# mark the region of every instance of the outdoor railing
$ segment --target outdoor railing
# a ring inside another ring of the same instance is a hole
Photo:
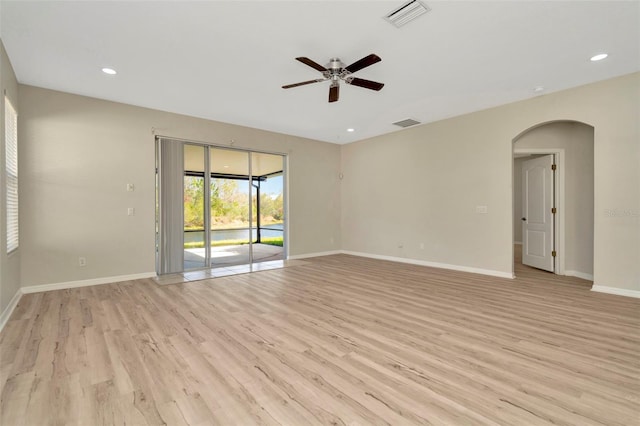
[[[249,234],[250,228],[244,226],[243,228],[215,229],[211,229],[211,245],[236,244],[247,244],[249,241]],[[281,240],[283,236],[283,229],[270,225],[257,228],[251,228],[252,234],[252,243],[260,243],[264,239],[273,242],[274,237]],[[185,248],[204,247],[204,229],[191,229],[189,230],[184,230],[184,238]],[[257,240],[259,235],[260,241]]]

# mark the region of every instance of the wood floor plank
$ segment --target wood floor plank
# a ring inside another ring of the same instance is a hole
[[[512,280],[343,255],[314,258],[299,265],[255,273],[162,286],[149,279],[24,295],[0,336],[0,421],[2,425],[254,425],[394,425],[425,424],[448,425],[640,425],[640,300],[591,292],[591,283],[577,278],[558,276],[516,264],[516,279]]]

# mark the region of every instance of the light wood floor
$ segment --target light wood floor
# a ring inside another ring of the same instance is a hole
[[[558,276],[518,266],[516,281],[341,255],[310,259],[303,265],[243,275],[159,287],[152,279],[25,295],[1,335],[1,424],[152,425],[263,424],[302,425],[432,424],[449,425],[495,424],[508,425],[637,425],[640,418],[640,300],[590,292],[590,282]]]

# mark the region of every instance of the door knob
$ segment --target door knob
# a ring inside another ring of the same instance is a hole
[[[522,221],[526,221],[526,218],[524,217],[521,218]]]

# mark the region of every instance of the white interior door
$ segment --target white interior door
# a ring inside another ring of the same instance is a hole
[[[523,243],[522,260],[523,264],[548,271],[554,272],[554,258],[552,254],[554,243],[554,223],[552,211],[554,199],[554,189],[552,165],[554,160],[552,155],[547,155],[529,160],[523,162],[522,171],[523,193],[523,215],[522,219],[523,233]]]

